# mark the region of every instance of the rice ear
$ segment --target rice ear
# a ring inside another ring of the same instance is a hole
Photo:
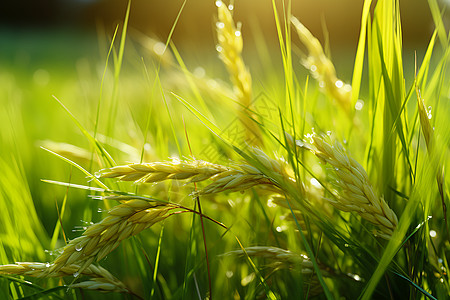
[[[219,57],[224,64],[228,72],[234,87],[234,92],[239,104],[236,108],[237,114],[246,132],[246,142],[255,146],[262,146],[261,131],[256,121],[256,116],[252,109],[252,77],[242,58],[243,41],[240,29],[240,25],[236,26],[231,12],[228,6],[221,1],[217,1],[218,13],[218,20],[216,27]]]
[[[313,136],[313,145],[312,152],[318,157],[333,166],[333,169],[338,179],[336,183],[340,190],[335,195],[338,200],[333,200],[327,199],[329,203],[338,209],[349,212],[356,212],[363,218],[375,225],[381,230],[376,234],[388,240],[399,222],[396,215],[382,197],[377,196],[375,191],[368,179],[368,175],[362,166],[348,154],[340,143],[336,141],[333,145],[329,144],[323,137]]]
[[[292,16],[291,18],[291,22],[295,28],[301,41],[306,47],[308,51],[308,55],[304,57],[302,62],[306,69],[310,71],[312,75],[319,83],[320,87],[324,88],[334,99],[336,99],[340,106],[349,114],[351,113],[351,97],[352,93],[350,84],[344,84],[341,80],[337,78],[335,68],[330,59],[326,56],[318,39],[296,18]]]

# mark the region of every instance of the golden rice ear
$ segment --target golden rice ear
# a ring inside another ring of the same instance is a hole
[[[259,126],[255,121],[257,116],[252,112],[252,77],[242,58],[243,40],[240,28],[240,23],[236,26],[231,13],[229,7],[219,0],[216,4],[218,8],[218,20],[216,24],[216,28],[218,44],[216,49],[229,74],[234,87],[234,92],[239,104],[236,109],[239,118],[246,131],[246,142],[256,146],[262,145],[261,134]]]
[[[302,62],[306,69],[310,71],[313,77],[319,82],[319,86],[327,91],[333,98],[337,100],[340,106],[349,114],[351,113],[351,95],[352,93],[350,85],[337,78],[335,68],[330,59],[326,56],[318,39],[314,37],[310,31],[296,18],[292,16],[291,18],[291,22],[295,28],[301,41],[306,47],[308,51],[308,56],[304,57]]]
[[[294,252],[276,247],[262,246],[253,246],[245,248],[245,252],[242,250],[236,250],[225,253],[226,256],[233,256],[242,257],[247,255],[251,257],[259,257],[264,258],[286,264],[287,266],[292,265],[300,266],[303,274],[313,274],[313,264],[307,256],[303,254],[294,253]]]
[[[332,145],[327,142],[324,138],[317,136],[313,136],[314,146],[316,147],[312,151],[316,156],[332,166],[338,179],[336,182],[339,190],[335,195],[337,199],[325,199],[332,205],[340,210],[348,212],[356,212],[363,218],[375,225],[380,229],[376,235],[389,240],[398,223],[398,218],[382,197],[378,197],[369,181],[367,173],[361,165],[355,160],[349,156],[341,144],[337,141]]]
[[[117,178],[123,181],[131,181],[148,183],[171,179],[178,180],[189,179],[194,182],[205,180],[219,173],[228,171],[228,168],[217,164],[214,164],[199,160],[195,160],[193,161],[173,161],[157,162],[117,166],[107,169],[101,170],[97,175],[101,178]]]
[[[169,205],[156,205],[153,203],[137,199],[131,199],[119,204],[109,211],[109,216],[105,218],[100,222],[92,225],[83,233],[83,235],[72,240],[64,248],[62,254],[57,257],[47,272],[51,273],[59,272],[68,265],[75,264],[81,266],[77,272],[81,273],[96,260],[98,261],[117,248],[121,241],[131,236],[137,235],[143,230],[152,226],[168,217],[168,212],[177,207]]]
[[[52,266],[50,263],[28,262],[19,262],[9,265],[0,265],[0,274],[19,275],[34,277],[64,277],[66,276],[71,277],[88,276],[92,278],[88,281],[87,281],[69,286],[73,288],[77,287],[103,291],[106,292],[129,292],[125,285],[108,271],[100,266],[93,265],[93,264],[85,268],[81,272],[79,271],[81,266],[77,264],[72,264],[64,266],[56,272],[51,272],[49,271]]]
[[[293,269],[298,270],[309,280],[304,280],[303,284],[308,287],[308,292],[310,296],[318,295],[323,292],[322,288],[315,274],[313,264],[309,258],[304,254],[300,254],[277,247],[257,246],[250,247],[246,247],[245,251],[241,249],[228,252],[222,256],[235,257],[241,257],[262,258],[267,263],[264,268],[269,268],[275,271],[283,269]],[[332,276],[325,270],[321,270],[321,275],[329,277]]]
[[[91,290],[94,290],[102,292],[112,292],[121,293],[128,292],[128,290],[127,289],[110,282],[104,280],[100,278],[92,278],[92,279],[69,285],[70,288],[79,288]]]
[[[228,167],[199,160],[170,162],[172,161],[124,165],[102,170],[96,175],[101,178],[117,178],[122,181],[133,181],[137,183],[151,183],[169,179],[176,180],[187,180],[190,182],[199,182],[207,180],[214,181],[195,194],[208,194],[217,193],[225,191],[240,191],[245,190],[257,185],[274,185],[272,181],[259,170],[255,167],[247,164],[239,164],[233,167]],[[270,158],[262,151],[257,149],[253,149],[253,154],[257,160],[267,168],[285,177],[287,182],[293,180],[286,172],[286,166],[279,161]],[[109,213],[114,214],[120,213],[114,209]]]

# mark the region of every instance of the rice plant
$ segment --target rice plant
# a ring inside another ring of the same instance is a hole
[[[224,64],[221,80],[190,69],[171,37],[186,2],[182,6],[166,41],[160,41],[126,29],[130,14],[130,2],[121,28],[117,27],[105,52],[102,76],[84,76],[99,85],[90,89],[92,102],[83,109],[66,97],[71,91],[55,91],[50,107],[67,127],[55,136],[42,137],[34,146],[23,123],[20,102],[5,102],[0,114],[3,123],[0,186],[1,227],[0,252],[0,299],[265,299],[448,299],[450,295],[448,268],[450,252],[448,170],[450,129],[446,124],[450,115],[448,76],[449,39],[437,1],[428,1],[436,26],[424,54],[411,61],[405,59],[399,1],[364,1],[359,40],[354,58],[352,80],[342,80],[321,42],[291,12],[291,1],[271,1],[279,45],[273,62],[282,66],[282,72],[267,81],[252,72],[252,65],[244,61],[245,37],[233,14],[240,4],[215,1],[216,65]],[[11,90],[0,90],[4,99],[12,99],[15,81],[3,75]],[[153,52],[139,60],[137,52],[150,45]]]

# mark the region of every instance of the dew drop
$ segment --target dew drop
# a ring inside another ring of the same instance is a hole
[[[221,7],[222,3],[223,5],[222,1],[218,0],[215,2],[215,4],[217,7]]]
[[[312,143],[314,142],[313,138],[315,134],[314,132],[314,128],[312,129],[313,131],[313,133],[309,133],[305,135],[304,135],[306,139],[309,139],[311,144]]]
[[[78,273],[80,272],[75,272],[74,274],[73,272],[73,277],[77,278],[77,276],[78,278],[80,274]]]
[[[220,53],[221,52],[223,51],[223,48],[219,45],[216,46],[216,51]]]
[[[345,243],[344,245],[347,249],[349,246],[349,244]]]
[[[220,29],[223,29],[225,26],[226,25],[222,22],[216,22],[216,27]]]
[[[348,276],[353,278],[353,279],[357,281],[361,281],[362,280],[360,276],[356,274],[348,273],[347,274]]]
[[[327,134],[329,136],[331,136],[332,132],[331,131],[327,131],[326,135]]]
[[[80,252],[83,248],[82,246],[78,245],[76,245],[75,248],[76,251]]]
[[[271,197],[269,200],[268,198],[267,205],[268,207],[272,207],[272,208],[277,206],[273,201],[273,200]]]
[[[98,213],[102,213],[103,211],[103,209],[102,208],[98,208],[97,211]]]
[[[203,78],[206,74],[206,72],[204,68],[200,67],[196,67],[193,72],[194,75],[199,78]],[[179,165],[180,161],[179,159],[178,159],[175,160]]]
[[[160,56],[163,55],[166,49],[166,45],[165,44],[161,42],[157,42],[153,47],[153,51],[158,55]]]
[[[434,230],[430,230],[429,235],[430,233],[430,236],[434,238],[435,237],[437,236],[437,232]]]
[[[235,31],[235,35],[236,37],[240,37],[241,35],[241,31]]]
[[[337,80],[335,83],[335,85],[337,88],[341,88],[345,85],[344,84],[341,80]]]
[[[311,178],[310,181],[311,185],[312,185],[317,188],[320,188],[321,186],[318,180],[314,178]]]
[[[325,86],[325,82],[324,81],[320,81],[319,83],[319,87],[322,88],[326,87]]]
[[[45,265],[48,269],[50,267],[50,263],[47,262]]]
[[[311,73],[312,72],[316,72],[317,70],[317,66],[315,65],[311,65],[310,68]]]
[[[438,258],[438,263],[442,264],[443,263],[443,259],[442,258]]]
[[[226,276],[227,278],[231,278],[234,274],[233,272],[229,270],[229,271],[226,272]]]
[[[255,273],[252,273],[242,279],[241,281],[241,285],[245,287],[246,286],[250,283],[255,279]]]
[[[355,105],[355,109],[359,111],[362,110],[362,109],[364,105],[364,101],[360,99],[358,100],[357,101]]]
[[[231,12],[234,8],[234,5],[233,4],[230,4],[229,3],[228,8]]]
[[[207,82],[208,87],[212,89],[214,89],[218,87],[219,85],[216,80],[212,79],[209,79]]]

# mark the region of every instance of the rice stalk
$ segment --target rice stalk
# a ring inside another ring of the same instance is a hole
[[[348,212],[356,212],[363,218],[375,225],[380,229],[375,235],[389,240],[398,223],[397,216],[382,197],[377,196],[365,170],[356,160],[349,156],[343,147],[339,142],[335,141],[334,145],[329,144],[321,137],[313,136],[314,145],[315,147],[310,150],[319,158],[332,166],[337,178],[336,185],[339,191],[334,192],[335,199],[325,199],[337,209]]]
[[[333,98],[337,100],[340,106],[349,114],[351,113],[351,104],[352,90],[350,85],[345,83],[341,80],[337,78],[335,68],[330,59],[326,56],[318,39],[295,17],[291,17],[291,21],[295,28],[301,41],[306,47],[309,53],[303,58],[302,62],[305,67],[318,82],[320,87],[325,89]]]
[[[50,273],[58,272],[67,265],[76,264],[80,265],[79,273],[95,261],[99,261],[119,246],[120,242],[128,237],[133,236],[161,221],[168,217],[167,213],[176,207],[169,205],[156,205],[147,201],[134,199],[125,201],[109,210],[109,216],[98,223],[94,224],[87,228],[83,235],[72,240],[63,248],[63,253],[57,257],[48,271]]]
[[[251,75],[243,60],[242,55],[243,43],[242,34],[240,30],[240,22],[236,26],[229,8],[226,4],[220,1],[215,1],[218,8],[218,20],[216,25],[218,45],[216,48],[219,53],[220,58],[224,64],[229,74],[234,87],[234,93],[239,103],[237,111],[238,116],[246,131],[246,142],[257,146],[262,145],[261,134],[258,124],[254,121],[256,116],[251,110],[252,92],[252,80]]]

